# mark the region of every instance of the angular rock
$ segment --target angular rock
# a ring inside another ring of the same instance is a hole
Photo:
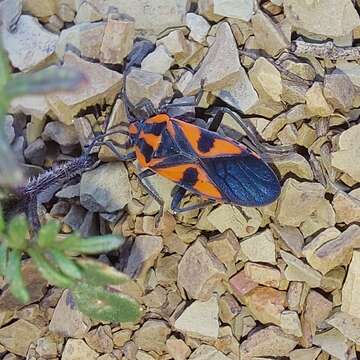
[[[217,96],[230,105],[241,111],[246,114],[253,112],[251,110],[259,101],[259,97],[248,77],[247,73],[241,65],[238,72],[234,74],[235,83],[231,85],[222,88],[221,90],[212,93]]]
[[[286,61],[281,62],[281,66],[292,73],[301,77],[302,79],[312,81],[316,78],[316,73],[314,67],[308,63],[304,62],[299,62],[299,59],[294,59],[294,61],[293,62],[291,57],[289,60],[284,60]]]
[[[100,61],[104,63],[117,64],[121,64],[123,60],[129,53],[132,48],[133,43],[135,35],[135,24],[134,19],[127,17],[120,17],[113,14],[110,14],[104,30],[104,34],[100,50]]]
[[[231,324],[231,322],[241,311],[241,307],[235,298],[230,294],[226,293],[226,294],[222,296],[219,300],[219,318],[220,318],[222,322],[226,323]]]
[[[175,337],[176,336],[171,336],[166,342],[166,347],[167,351],[171,357],[175,360],[184,360],[188,358],[191,353],[191,351],[187,344],[182,340]]]
[[[37,340],[36,345],[36,353],[40,355],[41,357],[46,358],[55,358],[58,354],[58,346],[59,340],[54,336],[50,335],[50,336],[43,337]]]
[[[127,77],[127,94],[131,103],[135,105],[145,98],[150,100],[156,108],[161,100],[172,95],[172,86],[170,82],[163,79],[162,75],[140,69],[133,68]]]
[[[149,269],[153,266],[156,259],[159,255],[163,246],[161,237],[157,236],[141,235],[143,236],[137,236],[134,242],[128,259],[126,268],[125,269],[125,273],[132,277],[139,277],[146,274]]]
[[[71,52],[67,52],[64,57],[64,66],[70,66],[83,73],[87,80],[87,82],[79,86],[76,90],[69,92],[58,93],[46,96],[52,110],[60,121],[68,125],[72,124],[72,119],[78,114],[80,110],[101,103],[112,103],[115,97],[120,91],[122,84],[122,75],[114,71],[108,69],[99,64],[87,62],[83,60]]]
[[[258,10],[252,18],[251,20],[254,32],[256,42],[260,49],[264,49],[268,54],[274,57],[280,53],[284,50],[288,48],[289,43],[279,25],[273,22],[271,18],[262,11]]]
[[[312,116],[318,116],[323,117],[330,116],[334,111],[331,105],[328,104],[324,95],[322,86],[319,82],[315,82],[309,90],[307,91],[305,96],[306,100],[307,109]]]
[[[257,287],[258,285],[257,283],[253,281],[246,275],[245,270],[242,270],[239,272],[231,278],[229,282],[234,292],[234,295],[241,299],[241,297],[245,295]]]
[[[74,119],[74,125],[77,136],[83,150],[84,150],[87,145],[89,145],[94,138],[94,134],[92,128],[92,126],[88,119],[84,117],[81,117]]]
[[[238,1],[234,0],[213,0],[214,6],[214,14],[219,16],[230,17],[240,19],[244,21],[249,21],[253,14],[254,9],[254,5],[252,0],[242,0]]]
[[[186,39],[182,30],[178,29],[178,30],[171,31],[168,35],[162,38],[157,41],[157,45],[161,44],[165,46],[169,53],[174,57],[176,62],[183,60],[184,58],[188,56],[190,50],[189,45]]]
[[[224,355],[221,351],[217,350],[215,347],[203,344],[196,348],[196,349],[191,355],[188,360],[209,360],[207,359],[216,360],[225,360],[229,359],[229,357]]]
[[[309,287],[306,283],[293,281],[294,282],[290,282],[287,295],[288,306],[289,310],[291,310],[295,311],[299,313],[303,311],[304,303],[309,291]]]
[[[257,262],[263,262],[272,264],[276,264],[275,249],[275,244],[273,235],[271,231],[268,229],[260,233],[247,238],[241,241],[240,248],[242,252],[250,261]]]
[[[59,40],[56,46],[56,53],[59,58],[63,60],[67,47],[72,47],[76,48],[80,55],[85,58],[96,59],[97,61],[100,57],[100,49],[102,44],[102,40],[104,36],[104,32],[106,24],[103,22],[99,22],[95,23],[84,23],[75,25],[61,31],[60,35]]]
[[[315,288],[320,286],[322,278],[322,276],[320,273],[291,254],[287,252],[281,250],[280,253],[281,256],[288,266],[285,271],[285,277],[290,281],[303,281],[307,283],[310,287]]]
[[[184,310],[184,311],[175,322],[174,326],[176,330],[180,331],[189,336],[206,340],[217,339],[219,331],[218,312],[218,304],[216,296],[212,296],[208,301],[204,302],[197,300]]]
[[[333,73],[324,77],[324,88],[323,92],[326,99],[333,108],[344,112],[349,111],[352,106],[355,93],[354,87],[350,79],[347,75],[340,72],[333,72]]]
[[[86,316],[81,313],[77,308],[70,291],[69,290],[65,290],[56,306],[49,325],[49,330],[52,332],[65,337],[81,338],[87,333],[91,326],[91,320]]]
[[[273,267],[268,265],[250,262],[246,262],[244,269],[246,274],[248,278],[257,283],[261,285],[278,288],[280,284],[281,276],[281,272],[277,269]]]
[[[221,20],[224,17],[217,15],[215,15],[214,12],[214,0],[199,0],[198,3],[198,13],[206,18],[211,21],[217,22]]]
[[[349,359],[349,354],[351,350],[351,343],[336,329],[331,329],[331,330],[316,335],[313,340],[314,345],[318,346],[325,352],[331,355],[335,358],[341,360],[345,360]]]
[[[332,302],[327,299],[322,295],[316,291],[312,290],[311,289],[306,299],[306,303],[305,308],[301,316],[301,320],[302,326],[303,336],[301,340],[301,344],[305,347],[310,347],[313,341],[317,328],[329,315],[333,305]]]
[[[257,59],[252,67],[249,72],[249,78],[260,97],[260,98],[265,97],[269,98],[273,101],[278,102],[281,100],[281,95],[283,90],[282,86],[282,82],[280,73],[272,63],[262,57]]]
[[[185,21],[187,26],[190,30],[189,38],[195,41],[200,43],[204,43],[209,30],[210,30],[210,26],[208,22],[201,16],[194,13],[187,13],[186,16]]]
[[[242,208],[241,210],[233,206],[225,204],[218,207],[214,210],[208,215],[208,220],[215,228],[221,232],[231,229],[239,239],[256,233],[261,224],[262,220],[261,214],[257,209],[251,208]]]
[[[83,340],[79,339],[68,339],[63,350],[62,356],[62,360],[78,360],[82,359],[93,360],[98,359],[99,355],[86,344]]]
[[[45,141],[52,140],[59,144],[59,145],[67,147],[68,146],[73,146],[79,142],[75,128],[73,125],[66,125],[59,121],[53,121],[46,124],[42,136]]]
[[[276,168],[277,168],[282,178],[289,173],[291,173],[303,179],[309,180],[313,180],[314,175],[311,167],[307,160],[304,157],[297,153],[292,153],[281,159],[273,161]]]
[[[25,357],[31,343],[35,341],[40,337],[42,332],[39,328],[27,321],[20,319],[13,323],[0,329],[0,344],[4,346],[6,350],[18,355]]]
[[[331,38],[339,37],[347,34],[360,25],[360,19],[351,1],[352,0],[346,0],[339,2],[336,0],[324,0],[310,1],[305,3],[300,0],[284,0],[284,12],[287,19],[295,29],[320,35]]]
[[[264,324],[272,323],[280,326],[281,314],[285,309],[286,305],[286,292],[277,290],[269,287],[263,287],[259,286],[254,289],[248,293],[244,295],[243,299],[243,303],[248,307],[249,311],[253,314],[254,318]]]
[[[0,18],[1,26],[3,26],[7,28],[7,29],[14,30],[14,29],[19,18],[21,14],[23,5],[23,1],[21,0],[5,0],[1,2],[0,7]]]
[[[55,51],[56,44],[58,40],[58,35],[51,33],[43,28],[36,18],[28,15],[21,15],[16,26],[16,31],[10,32],[5,29],[2,32],[2,38],[4,47],[8,54],[12,66],[22,71],[28,71],[37,68],[46,66],[51,60],[51,58]]]
[[[46,115],[50,112],[50,108],[48,104],[44,95],[28,95],[13,99],[10,104],[9,113],[15,114],[19,113],[23,113],[26,115],[30,115],[39,120],[43,120]]]
[[[214,91],[222,89],[223,87],[235,84],[234,77],[241,67],[238,54],[236,43],[228,23],[225,22],[220,24],[217,30],[215,40],[203,60],[200,67],[186,88],[184,92],[185,95],[193,95],[200,90],[202,79],[204,82],[203,89],[210,91]]]
[[[357,250],[353,252],[352,260],[350,264],[345,282],[342,291],[342,300],[341,311],[360,319],[360,279],[359,275],[360,265],[360,251]]]
[[[291,178],[284,183],[278,204],[276,216],[278,221],[282,225],[294,226],[296,227],[301,225],[317,208],[320,203],[324,198],[325,190],[321,184],[304,182],[301,183]],[[298,206],[301,202],[302,206]]]
[[[80,186],[80,201],[82,206],[93,212],[99,211],[112,212],[124,208],[130,199],[130,186],[127,169],[122,162],[115,162],[102,165],[93,170],[87,172],[82,176]]]
[[[134,333],[133,340],[137,346],[145,351],[154,351],[159,355],[166,351],[166,341],[171,332],[171,330],[168,326],[166,322],[161,320],[154,320],[150,319],[143,324],[141,328]]]
[[[168,51],[164,45],[160,45],[142,61],[141,66],[142,70],[156,73],[164,75],[170,68],[174,62],[174,59],[169,55]]]
[[[27,161],[32,164],[35,165],[42,166],[45,160],[46,154],[46,146],[44,142],[41,138],[38,138],[38,139],[31,143],[24,151],[24,155]]]
[[[109,325],[103,325],[105,326],[100,326],[90,331],[86,334],[85,339],[86,343],[94,350],[99,353],[111,353],[113,349],[113,342],[111,328]]]
[[[293,335],[297,337],[301,337],[302,335],[301,323],[298,315],[297,312],[293,311],[284,311],[281,313],[280,320],[280,325],[282,329],[286,334]]]
[[[231,230],[228,230],[223,233],[210,238],[207,244],[208,247],[225,266],[229,267],[233,263],[238,252],[240,248],[239,243],[235,235]]]
[[[338,191],[333,198],[332,205],[334,209],[336,216],[336,223],[344,223],[348,225],[354,222],[360,222],[360,198],[353,196],[354,192],[346,193],[342,191]]]
[[[274,233],[276,238],[285,243],[287,247],[291,250],[292,253],[298,257],[302,257],[302,249],[304,245],[304,237],[300,231],[300,230],[294,227],[286,226],[282,227],[275,224],[271,224],[270,227]]]
[[[332,326],[338,330],[347,338],[354,342],[358,345],[360,344],[360,319],[352,316],[344,312],[339,311],[334,314],[328,319],[325,321]]]
[[[343,265],[347,265],[351,262],[352,251],[354,247],[358,247],[360,243],[360,226],[353,224],[342,233],[341,233],[335,228],[330,228],[325,230],[312,240],[309,244],[304,247],[303,252],[310,265],[324,274],[338,266]]]
[[[156,277],[160,285],[167,286],[176,282],[178,273],[178,265],[181,258],[178,254],[174,254],[169,256],[165,256],[158,259],[155,270],[156,272]]]
[[[286,335],[281,329],[275,326],[269,326],[265,328],[252,333],[247,339],[243,341],[240,345],[240,353],[241,359],[247,360],[248,359],[252,359],[257,356],[262,357],[266,356],[275,357],[288,356],[289,353],[294,349],[298,342],[297,342],[296,338],[290,335]]]
[[[216,286],[221,280],[225,278],[225,267],[220,262],[203,244],[201,240],[197,240],[194,244],[189,247],[183,256],[179,264],[178,271],[178,286],[184,288],[190,298],[202,300],[208,300],[210,297]]]
[[[321,350],[320,348],[314,347],[313,348],[305,349],[296,349],[292,351],[289,355],[290,360],[313,360],[318,359],[318,355],[320,354]]]
[[[125,343],[129,341],[131,339],[132,331],[127,329],[123,330],[121,330],[114,333],[113,334],[113,341],[114,347],[121,348],[123,347]]]

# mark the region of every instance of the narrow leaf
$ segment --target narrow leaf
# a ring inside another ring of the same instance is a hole
[[[27,221],[24,215],[20,215],[13,218],[8,225],[7,232],[7,236],[8,246],[11,248],[16,249],[23,250],[25,249],[27,245],[26,236],[28,232],[28,226]]]
[[[85,282],[94,285],[98,286],[105,285],[119,285],[128,281],[129,281],[128,275],[118,271],[114,268],[103,263],[102,262],[90,259],[77,259],[77,263],[78,263],[82,270],[82,276]]]
[[[3,243],[1,243],[0,248],[0,276],[5,276],[6,274],[7,265],[8,259],[8,250],[7,246]]]
[[[32,94],[44,94],[57,91],[66,91],[73,90],[87,81],[84,75],[75,69],[68,67],[62,67],[52,66],[50,67],[32,74],[16,74],[6,84],[5,89],[7,96],[11,98]]]
[[[60,225],[58,222],[54,221],[49,221],[49,222],[42,226],[40,230],[39,229],[38,239],[37,241],[39,246],[43,248],[50,248],[54,242],[59,231]]]
[[[38,269],[42,275],[49,283],[58,287],[64,288],[68,288],[73,286],[74,284],[72,280],[62,273],[51,264],[48,261],[40,252],[39,250],[35,249],[28,249],[28,253],[32,258]]]
[[[101,287],[94,287],[84,283],[83,283],[72,290],[75,301],[82,312],[95,320],[115,322],[135,322],[141,317],[141,310],[136,301],[129,297],[116,291],[109,291]]]
[[[0,233],[4,233],[6,225],[5,226],[5,221],[4,217],[3,210],[0,205]]]
[[[112,235],[106,235],[102,236],[97,236],[84,239],[76,237],[70,237],[66,239],[61,242],[57,243],[56,247],[64,251],[83,254],[95,254],[108,252],[119,248],[123,243],[124,239],[120,237]]]
[[[7,56],[6,55],[5,51],[3,48],[1,38],[0,41],[0,86],[1,92],[3,95],[3,91],[2,90],[6,84],[9,78],[10,74],[10,68]]]
[[[50,252],[55,263],[63,273],[71,278],[76,279],[81,279],[82,275],[82,273],[80,269],[71,259],[66,256],[59,250],[52,249],[54,250],[50,250]]]
[[[22,303],[26,303],[30,300],[30,296],[25,286],[22,275],[21,270],[21,258],[22,252],[19,250],[14,250],[10,252],[6,275],[6,278],[10,285],[10,290],[13,296]]]

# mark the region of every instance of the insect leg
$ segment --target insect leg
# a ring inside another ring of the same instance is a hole
[[[156,215],[155,222],[157,228],[164,211],[164,202],[161,198],[156,190],[152,185],[146,178],[155,175],[155,173],[150,169],[146,169],[143,171],[136,175],[143,186],[150,196],[152,196],[156,202],[160,205],[160,209],[158,214]]]
[[[186,193],[186,189],[179,186],[176,186],[174,190],[172,203],[171,204],[171,209],[175,214],[193,210],[203,208],[211,204],[214,204],[214,201],[210,200],[202,202],[203,203],[182,207],[181,209],[180,204]]]

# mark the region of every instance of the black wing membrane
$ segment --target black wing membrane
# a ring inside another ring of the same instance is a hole
[[[277,177],[271,168],[262,160],[253,155],[249,151],[245,151],[238,155],[226,157],[208,158],[201,158],[202,165],[211,179],[221,192],[225,201],[235,205],[246,206],[263,206],[274,202],[278,197],[281,191],[280,184]]]

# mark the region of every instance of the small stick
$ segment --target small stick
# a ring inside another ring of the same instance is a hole
[[[356,60],[360,59],[360,47],[340,47],[336,46],[333,42],[329,41],[325,43],[310,43],[299,40],[296,40],[292,42],[290,51],[295,55],[300,57],[305,56],[313,56],[317,58],[335,60]]]

